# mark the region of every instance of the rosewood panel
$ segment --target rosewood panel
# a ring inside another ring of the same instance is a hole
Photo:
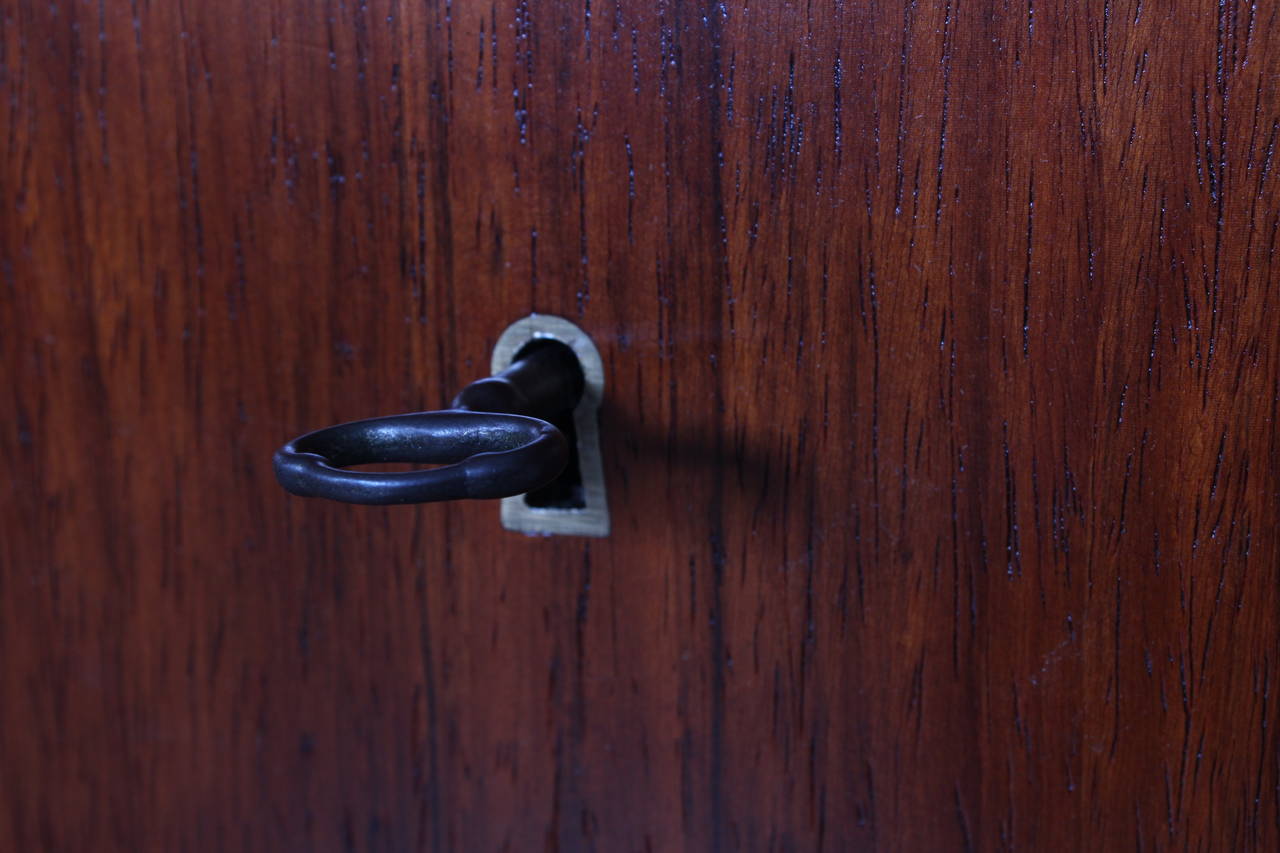
[[[1280,842],[1275,683],[1280,652],[1277,261],[1280,9],[1268,3],[1117,0],[647,3],[629,0],[0,2],[0,850],[719,850],[1276,849]],[[528,538],[500,530],[494,503],[372,509],[290,498],[272,480],[271,451],[296,433],[343,420],[440,406],[485,369],[497,334],[533,311],[566,316],[592,333],[607,366],[602,432],[614,534],[606,540]]]

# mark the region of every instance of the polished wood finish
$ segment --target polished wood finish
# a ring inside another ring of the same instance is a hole
[[[1119,1],[890,3],[398,2],[2,2],[0,41],[0,850],[79,850],[1276,849],[1280,844],[1275,690],[1280,649],[1277,269],[1280,12],[1274,4]],[[500,531],[494,503],[372,509],[290,498],[272,481],[271,451],[294,434],[341,420],[439,406],[484,371],[496,335],[528,311],[564,314],[594,334],[609,373],[603,432],[614,532],[608,540],[531,539]]]

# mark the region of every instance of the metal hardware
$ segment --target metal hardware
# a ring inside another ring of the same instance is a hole
[[[276,451],[274,462],[277,479],[285,489],[296,495],[375,505],[509,497],[538,489],[555,480],[571,461],[571,449],[565,435],[548,421],[573,410],[584,395],[585,376],[571,348],[551,340],[527,346],[496,375],[470,384],[455,399],[451,410],[405,414],[340,424],[303,435]],[[401,472],[347,471],[347,466],[389,462],[445,465],[439,468]]]
[[[540,344],[557,342],[571,349],[582,371],[584,387],[570,417],[563,415],[555,420],[574,435],[573,449],[576,453],[576,470],[569,466],[578,477],[574,491],[577,501],[563,502],[541,500],[556,491],[555,484],[545,490],[504,498],[501,504],[501,522],[504,528],[532,535],[562,535],[604,537],[610,534],[610,515],[606,495],[599,430],[599,409],[604,398],[605,376],[601,355],[586,332],[568,320],[557,316],[533,314],[515,322],[502,333],[494,348],[491,365],[492,372],[500,374]]]

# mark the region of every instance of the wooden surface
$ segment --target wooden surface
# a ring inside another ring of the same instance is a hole
[[[0,849],[16,851],[1278,849],[1277,690],[1280,651],[1277,265],[1280,12],[1275,3],[1109,0],[767,3],[586,0],[415,3],[216,0],[1,3],[0,29]],[[272,481],[270,452],[293,434],[337,421],[440,405],[483,370],[500,330],[530,310],[565,315],[594,334],[608,369],[603,434],[614,533],[608,540],[528,539],[499,529],[495,504],[376,509],[289,498]]]

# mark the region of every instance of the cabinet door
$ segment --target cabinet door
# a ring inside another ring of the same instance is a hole
[[[196,0],[159,3],[0,0],[0,842],[5,850],[743,850],[1272,849],[1280,845],[1275,714],[1280,604],[1277,257],[1280,27],[1273,6],[1235,2],[787,2]],[[273,481],[272,450],[299,432],[350,419],[442,407],[463,384],[485,375],[496,336],[531,311],[567,317],[593,335],[606,369],[601,435],[613,533],[607,538],[530,537],[502,530],[492,501],[377,508],[291,498]]]

